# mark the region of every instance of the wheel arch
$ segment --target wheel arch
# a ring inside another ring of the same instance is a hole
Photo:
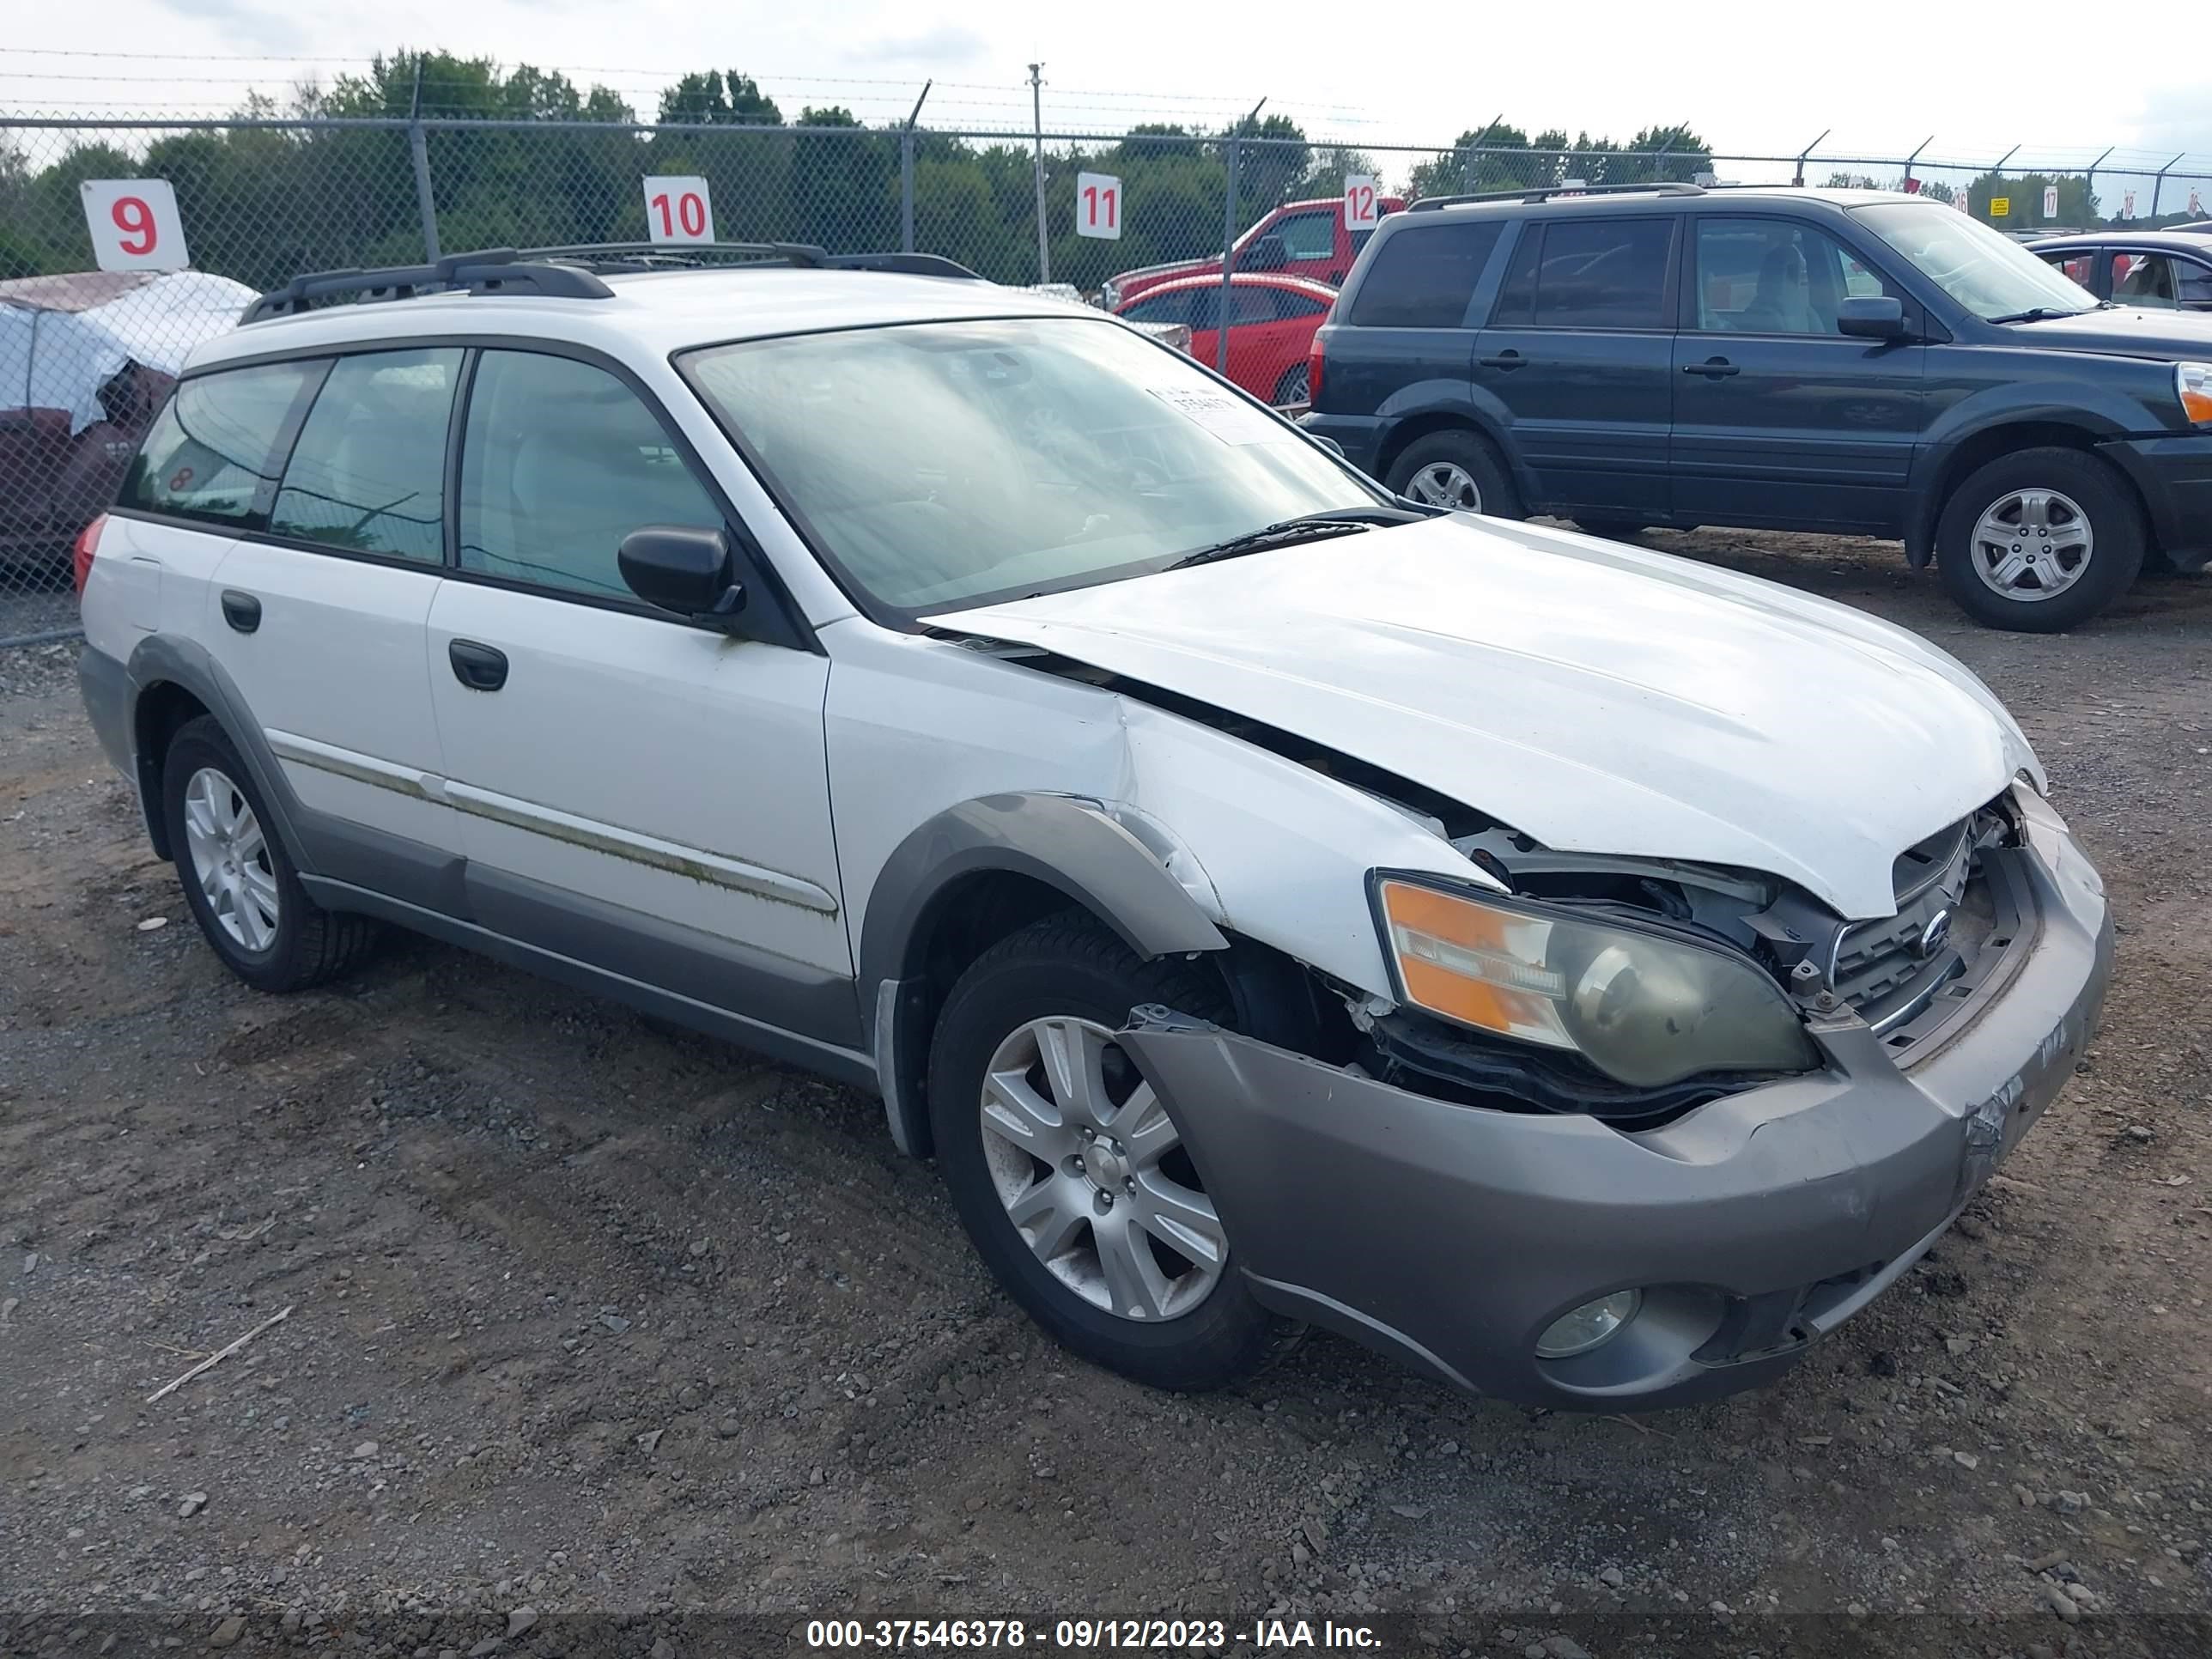
[[[878,1073],[892,1138],[902,1150],[920,1157],[931,1150],[925,1090],[928,1051],[938,1012],[958,974],[999,939],[1056,909],[1080,908],[1109,927],[1139,957],[1224,951],[1231,941],[1147,846],[1096,805],[1058,794],[1022,793],[981,797],[949,808],[910,832],[887,860],[869,892],[861,923],[858,990],[864,1019],[872,1019]]]
[[[1481,416],[1468,409],[1433,410],[1408,416],[1391,427],[1377,448],[1375,476],[1385,483],[1404,452],[1422,439],[1441,432],[1462,431],[1486,443],[1527,499],[1528,484],[1513,453],[1497,429]]]
[[[1954,491],[1973,471],[2009,453],[2037,447],[2063,447],[2103,459],[2100,452],[2102,441],[2112,434],[2100,421],[2094,427],[2067,420],[2041,417],[1997,421],[1956,438],[1943,448],[1914,500],[1905,537],[1907,562],[1912,568],[1923,568],[1935,558],[1936,530],[1944,508]],[[2138,485],[2124,467],[2104,461],[2142,514],[2147,536],[2153,537],[2152,517]]]

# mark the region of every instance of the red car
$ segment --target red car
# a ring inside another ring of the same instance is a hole
[[[1312,337],[1328,313],[1336,289],[1322,283],[1285,275],[1239,273],[1230,278],[1227,374],[1237,385],[1276,405],[1303,404],[1308,400],[1308,354]],[[1204,273],[1178,276],[1155,284],[1116,307],[1116,314],[1137,324],[1182,324],[1191,329],[1190,356],[1207,367],[1216,364],[1224,284],[1218,266]]]
[[[1347,231],[1344,222],[1344,204],[1340,198],[1328,198],[1283,204],[1247,228],[1235,244],[1237,271],[1298,276],[1340,286],[1372,230]],[[1123,303],[1161,283],[1206,269],[1220,274],[1218,252],[1209,258],[1172,263],[1122,272],[1106,283],[1102,298],[1108,310],[1118,310]],[[1405,200],[1389,196],[1377,201],[1382,215],[1403,210]]]

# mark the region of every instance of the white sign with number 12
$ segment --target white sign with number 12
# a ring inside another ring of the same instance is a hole
[[[1376,179],[1372,176],[1346,174],[1344,182],[1344,224],[1348,230],[1372,230],[1378,225],[1380,215]]]
[[[700,176],[647,176],[643,180],[649,240],[655,244],[686,244],[711,243],[715,240],[708,181]]]
[[[1122,209],[1121,180],[1115,176],[1079,171],[1077,179],[1076,225],[1078,235],[1117,240],[1121,235]]]
[[[96,264],[101,270],[173,270],[186,268],[190,259],[173,186],[165,179],[135,180],[84,180],[80,188]]]

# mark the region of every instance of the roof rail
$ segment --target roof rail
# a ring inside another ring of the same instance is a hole
[[[456,253],[428,264],[368,269],[352,268],[300,275],[250,303],[240,318],[241,325],[306,311],[313,301],[349,294],[375,299],[413,297],[418,291],[461,289],[474,293],[527,293],[546,296],[593,299],[611,297],[612,290],[587,270],[571,264],[538,262],[513,248]]]
[[[1433,210],[1454,205],[1504,201],[1538,204],[1557,198],[1633,193],[1671,195],[1702,195],[1706,187],[1692,183],[1678,181],[1656,181],[1652,182],[1584,185],[1565,185],[1536,188],[1520,188],[1419,198],[1408,205],[1407,212]]]
[[[242,315],[240,325],[307,311],[314,301],[350,295],[370,300],[413,298],[417,293],[462,289],[476,294],[526,293],[547,297],[601,299],[614,294],[599,276],[628,271],[709,269],[699,254],[748,254],[762,264],[983,280],[976,271],[939,255],[899,252],[831,254],[817,246],[792,243],[715,242],[696,244],[609,243],[483,250],[451,255],[429,264],[304,273],[252,302]]]

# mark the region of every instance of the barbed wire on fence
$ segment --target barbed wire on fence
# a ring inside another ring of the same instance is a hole
[[[1849,183],[1915,188],[2012,228],[2190,217],[2212,190],[2212,161],[2112,149],[1957,155],[1772,155],[1488,143],[1493,129],[1442,146],[1371,143],[1354,133],[1314,140],[1235,122],[1211,133],[1149,119],[1127,128],[865,125],[840,108],[803,123],[279,113],[265,106],[245,116],[191,117],[176,110],[0,115],[0,644],[70,625],[68,547],[112,497],[130,454],[192,347],[234,322],[245,299],[308,270],[412,264],[466,248],[647,241],[676,228],[671,207],[656,228],[649,179],[698,180],[700,225],[719,240],[811,243],[835,253],[903,248],[944,254],[998,282],[1065,283],[1094,297],[1122,274],[1166,265],[1218,271],[1247,264],[1257,221],[1290,203],[1316,206],[1273,222],[1279,259],[1334,234],[1346,174],[1365,175],[1394,196],[1652,181]],[[99,272],[86,204],[88,181],[164,180],[198,283],[144,272]],[[1079,217],[1079,180],[1088,174],[1111,181],[1109,211]]]

